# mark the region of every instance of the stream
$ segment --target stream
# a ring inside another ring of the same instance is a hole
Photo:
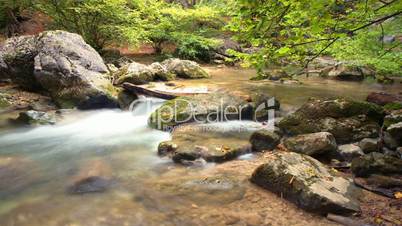
[[[157,147],[160,142],[171,139],[169,133],[152,129],[147,126],[148,116],[162,103],[162,99],[146,98],[132,112],[116,110],[102,110],[82,112],[74,111],[63,113],[63,119],[53,126],[43,126],[35,128],[12,128],[2,130],[0,134],[0,186],[5,189],[0,190],[0,226],[17,225],[40,226],[45,225],[227,225],[327,225],[335,224],[322,217],[302,211],[292,204],[270,193],[251,184],[248,179],[254,168],[264,161],[257,155],[246,155],[232,161],[221,164],[204,163],[196,166],[176,166],[170,159],[157,157]],[[401,83],[386,87],[373,83],[342,82],[315,78],[302,79],[303,85],[286,85],[269,82],[248,81],[255,71],[226,68],[208,67],[213,78],[204,80],[182,80],[175,82],[181,86],[206,87],[210,89],[227,89],[251,92],[266,92],[278,98],[284,112],[293,111],[311,97],[347,96],[351,98],[363,100],[369,92],[386,90],[395,93],[401,90]],[[111,186],[104,192],[79,195],[69,193],[67,189],[79,176],[93,173],[93,170],[112,179]],[[222,123],[216,126],[235,129],[246,126],[252,123],[235,121]],[[238,139],[248,140],[249,132],[243,130]],[[226,139],[224,133],[221,139]]]

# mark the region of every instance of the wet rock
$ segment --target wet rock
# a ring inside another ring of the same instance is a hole
[[[160,64],[166,67],[168,72],[169,72],[176,75],[181,78],[193,79],[202,78],[208,78],[211,76],[195,62],[187,60],[181,60],[176,58],[172,58],[164,61]]]
[[[359,142],[359,147],[361,148],[364,153],[377,152],[379,149],[379,140],[376,138],[365,138]]]
[[[402,145],[402,122],[397,122],[399,123],[392,124],[388,127],[386,131],[390,134],[391,137],[395,140],[399,147],[400,146]]]
[[[329,132],[334,136],[338,144],[344,144],[359,141],[364,138],[371,138],[378,137],[380,127],[383,117],[383,109],[377,105],[371,103],[355,101],[341,98],[335,99],[330,99],[322,100],[312,98],[295,112],[283,118],[278,124],[278,126],[290,135],[296,135],[319,132]]]
[[[398,147],[398,143],[397,140],[394,139],[393,136],[386,131],[384,132],[383,133],[383,142],[385,146],[391,149],[394,149]]]
[[[367,97],[367,101],[373,103],[383,106],[390,103],[398,102],[402,102],[402,96],[398,95],[391,94],[383,92],[371,92]]]
[[[320,154],[329,153],[336,150],[337,146],[336,141],[333,135],[327,132],[318,132],[320,133],[315,133],[300,135],[294,137],[286,138],[283,142],[284,146],[290,151],[308,155],[316,155]]]
[[[283,197],[295,203],[302,208],[311,211],[323,214],[330,213],[352,213],[360,211],[359,203],[357,197],[359,193],[359,189],[355,187],[353,183],[341,177],[336,176],[322,164],[309,156],[300,154],[293,152],[277,152],[271,154],[268,162],[258,167],[252,175],[251,180],[252,182],[273,192],[283,195]]]
[[[178,145],[171,141],[163,141],[165,142],[161,142],[158,146],[158,154],[162,156],[164,156],[170,153],[174,153],[177,149]]]
[[[30,111],[22,112],[20,113],[18,118],[17,119],[18,122],[28,125],[52,125],[56,123],[56,120],[54,116],[49,114],[45,112],[36,111],[32,110],[28,110]]]
[[[358,145],[354,144],[346,144],[344,145],[340,145],[337,150],[340,156],[344,159],[348,161],[349,161],[357,157],[364,155],[364,153],[360,147]]]
[[[237,131],[221,130],[219,126],[221,124],[215,124],[217,127],[209,127],[208,124],[189,124],[191,125],[186,125],[176,128],[172,133],[172,137],[171,141],[161,142],[158,148],[158,153],[163,156],[165,155],[173,159],[174,162],[189,165],[194,165],[198,160],[209,162],[222,162],[234,159],[243,154],[251,152],[251,147],[248,141],[248,139],[252,132],[250,131]],[[222,123],[224,127],[226,123]]]
[[[276,147],[280,142],[282,135],[281,130],[280,132],[279,128],[276,128],[272,130],[263,129],[257,131],[252,134],[250,138],[250,142],[252,146],[252,150],[256,152],[258,152],[266,150],[272,150],[276,148]]]
[[[365,177],[371,174],[385,174],[383,175],[392,174],[402,174],[402,159],[397,158],[377,152],[373,152],[366,155],[353,159],[351,168],[353,173],[357,176]]]
[[[208,162],[222,162],[234,159],[239,156],[248,152],[250,152],[250,147],[247,145],[243,145],[238,147],[232,144],[226,144],[224,145],[216,145],[215,147],[207,146],[191,145],[185,146],[187,145],[182,145],[178,146],[176,150],[172,156],[173,161],[177,163],[181,163],[184,161],[194,161],[200,158],[204,159]]]
[[[154,80],[155,76],[154,72],[147,66],[139,63],[134,62],[124,66],[112,75],[115,77],[115,82],[113,82],[117,85],[123,84],[124,82],[128,82],[133,84],[140,85],[148,83]]]
[[[116,99],[113,96],[113,87],[107,77],[108,70],[99,54],[82,39],[79,35],[63,31],[47,31],[35,36],[25,36],[8,39],[3,47],[1,47],[0,61],[5,63],[0,69],[0,73],[8,73],[13,81],[27,89],[34,91],[40,91],[44,90],[49,92],[54,101],[62,107],[69,108],[77,106],[86,109],[94,107],[97,108],[104,108],[118,107]]]
[[[176,79],[176,74],[175,74],[172,72],[168,71],[167,67],[166,66],[161,64],[162,63],[154,62],[156,63],[152,63],[149,67],[157,80],[166,81],[170,81]]]
[[[101,177],[94,176],[86,178],[82,180],[78,181],[70,187],[68,188],[68,192],[72,194],[83,194],[87,193],[104,192],[108,189],[110,185],[110,181],[103,178]]]
[[[278,81],[282,79],[291,79],[292,77],[283,70],[279,69],[274,70],[268,71],[267,71],[255,77],[251,78],[251,80],[265,80]]]
[[[131,92],[129,92],[125,90],[121,90],[118,95],[118,100],[120,107],[120,108],[125,109],[129,109],[131,103],[139,98]]]
[[[376,77],[376,81],[381,84],[392,84],[396,81],[395,80],[387,76],[383,75],[377,75]]]
[[[360,81],[364,79],[366,77],[374,77],[375,75],[375,71],[367,67],[355,66],[354,65],[338,64],[329,71],[328,76],[339,80],[354,81]]]
[[[179,97],[175,99],[167,101],[150,116],[149,123],[152,128],[165,129],[186,123],[190,123],[195,121],[200,122],[212,122],[232,120],[236,120],[247,117],[252,120],[252,107],[249,102],[240,97],[226,93],[216,92],[208,94],[202,94],[191,97]]]

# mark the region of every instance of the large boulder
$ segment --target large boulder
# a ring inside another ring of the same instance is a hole
[[[337,150],[337,145],[336,141],[334,137],[331,133],[325,132],[317,132],[319,133],[314,133],[295,136],[294,137],[286,138],[283,142],[284,146],[290,151],[308,155],[315,155],[333,152]]]
[[[44,90],[50,94],[57,104],[64,108],[73,107],[77,107],[82,109],[103,108],[113,108],[118,107],[117,101],[113,96],[113,86],[107,78],[108,70],[99,54],[82,39],[79,35],[63,31],[47,31],[34,36],[25,36],[8,39],[0,51],[0,73],[5,73],[9,74],[12,80],[27,89],[35,91]]]
[[[153,81],[155,76],[153,71],[148,66],[138,63],[134,62],[124,66],[114,73],[115,82],[113,82],[117,85],[120,85],[124,83],[124,82],[128,82],[133,84],[140,85],[148,83],[152,81]]]
[[[385,174],[383,175],[392,174],[402,174],[402,159],[397,158],[377,152],[372,152],[372,153],[362,156],[353,160],[351,167],[352,171],[356,176],[360,176],[365,177],[372,174]]]
[[[276,152],[268,155],[268,162],[258,167],[251,176],[251,181],[260,186],[278,194],[295,203],[299,206],[307,210],[323,214],[332,213],[338,213],[347,214],[360,211],[359,203],[356,198],[359,194],[359,189],[350,181],[342,177],[337,176],[322,164],[318,161],[309,156],[293,152]]]
[[[278,124],[279,127],[291,135],[295,135],[319,132],[328,132],[334,135],[337,142],[341,144],[354,142],[366,138],[378,137],[379,132],[383,117],[383,111],[381,107],[372,103],[355,101],[342,98],[334,99],[329,99],[323,100],[311,98],[309,101],[302,106],[295,112],[283,118]]]
[[[203,78],[209,78],[210,76],[206,71],[199,66],[196,62],[187,60],[182,60],[175,58],[164,60],[161,64],[166,67],[168,72],[175,74],[179,77],[182,78],[192,79]]]
[[[265,129],[259,130],[253,133],[250,138],[250,142],[252,146],[252,150],[256,152],[258,152],[268,150],[272,150],[276,148],[276,147],[280,142],[282,135],[282,133],[279,128],[276,128],[272,130]]]
[[[378,139],[370,138],[365,138],[359,142],[359,146],[362,150],[364,153],[377,152],[379,149],[379,141]]]

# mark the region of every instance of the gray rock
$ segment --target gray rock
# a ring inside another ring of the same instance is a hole
[[[133,84],[140,85],[148,83],[154,80],[155,76],[152,70],[146,65],[145,65],[138,63],[134,62],[124,66],[117,71],[113,75],[115,79],[115,84],[118,85],[122,84],[125,82],[131,83]]]
[[[22,112],[20,113],[18,119],[17,117],[17,121],[23,123],[27,125],[52,125],[56,123],[56,119],[55,119],[54,115],[49,115],[48,113],[39,111],[29,110],[30,111]]]
[[[366,153],[374,152],[378,151],[379,147],[378,142],[379,144],[379,140],[375,138],[365,138],[359,142],[359,146],[365,154]]]
[[[402,174],[402,159],[396,158],[391,156],[376,152],[372,152],[372,153],[356,158],[352,161],[352,165],[351,167],[352,171],[356,176],[360,176],[364,177],[373,174]]]
[[[300,135],[294,137],[286,138],[283,142],[284,146],[290,151],[308,155],[314,155],[326,153],[334,151],[338,148],[334,137],[331,133],[325,132],[319,132],[315,133]]]
[[[171,73],[176,75],[181,78],[193,79],[202,78],[209,78],[210,76],[206,71],[199,66],[196,62],[187,60],[182,60],[175,58],[164,60],[161,64],[167,68],[167,71]]]
[[[398,122],[400,123],[396,123],[389,126],[386,131],[387,131],[396,142],[398,145],[396,146],[401,146],[402,144],[402,122]]]
[[[258,167],[254,172],[251,178],[252,182],[269,190],[276,193],[293,202],[299,206],[307,210],[323,214],[330,213],[352,213],[360,211],[360,207],[357,198],[360,191],[352,182],[344,178],[336,176],[325,166],[318,161],[309,156],[300,154],[293,152],[275,152],[270,155],[268,162]]]
[[[161,63],[156,62],[149,65],[150,70],[151,70],[155,77],[155,79],[163,81],[170,81],[175,79],[177,75],[172,72],[168,71],[167,67],[166,66],[161,64]]]
[[[346,160],[348,160],[348,161],[360,156],[364,155],[364,153],[360,147],[358,145],[354,144],[347,144],[343,145],[340,145],[338,148],[338,152],[341,157]]]
[[[358,66],[342,64],[338,64],[329,71],[328,76],[339,80],[356,81],[360,81],[364,79],[366,77],[374,77],[376,72],[372,69],[367,67]]]
[[[252,150],[256,152],[258,152],[268,150],[273,150],[280,142],[282,135],[282,134],[278,128],[273,129],[275,130],[267,130],[265,129],[259,130],[253,133],[250,138],[250,142],[252,146]]]
[[[402,122],[402,109],[398,110],[396,110],[392,111],[388,114],[385,116],[384,121],[384,126],[387,127],[388,127],[393,124],[397,123]]]
[[[0,73],[8,73],[13,81],[27,89],[35,91],[46,90],[57,104],[65,108],[77,107],[82,109],[105,108],[113,108],[118,107],[117,100],[113,97],[113,86],[107,78],[108,70],[102,59],[98,53],[84,41],[82,37],[76,34],[62,31],[47,31],[35,36],[25,36],[8,39],[5,44],[1,49],[0,60],[6,63],[6,67],[0,66]]]
[[[385,131],[384,133],[383,131],[383,141],[386,147],[391,148],[389,149],[394,149],[398,147],[398,143],[389,132]]]
[[[278,124],[279,127],[290,135],[296,135],[319,132],[329,132],[334,136],[338,144],[344,144],[359,141],[364,138],[371,138],[378,137],[381,122],[383,118],[383,111],[381,107],[371,103],[355,101],[341,98],[320,100],[312,98],[295,112],[283,118]]]

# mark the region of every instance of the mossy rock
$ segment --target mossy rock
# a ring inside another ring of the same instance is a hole
[[[324,100],[316,99],[311,99],[295,112],[287,116],[280,121],[278,125],[280,128],[292,135],[320,132],[331,132],[339,143],[345,143],[357,141],[367,137],[374,137],[378,135],[378,132],[383,120],[384,114],[382,107],[371,103],[350,100],[342,98],[338,98],[336,99],[328,99]]]

